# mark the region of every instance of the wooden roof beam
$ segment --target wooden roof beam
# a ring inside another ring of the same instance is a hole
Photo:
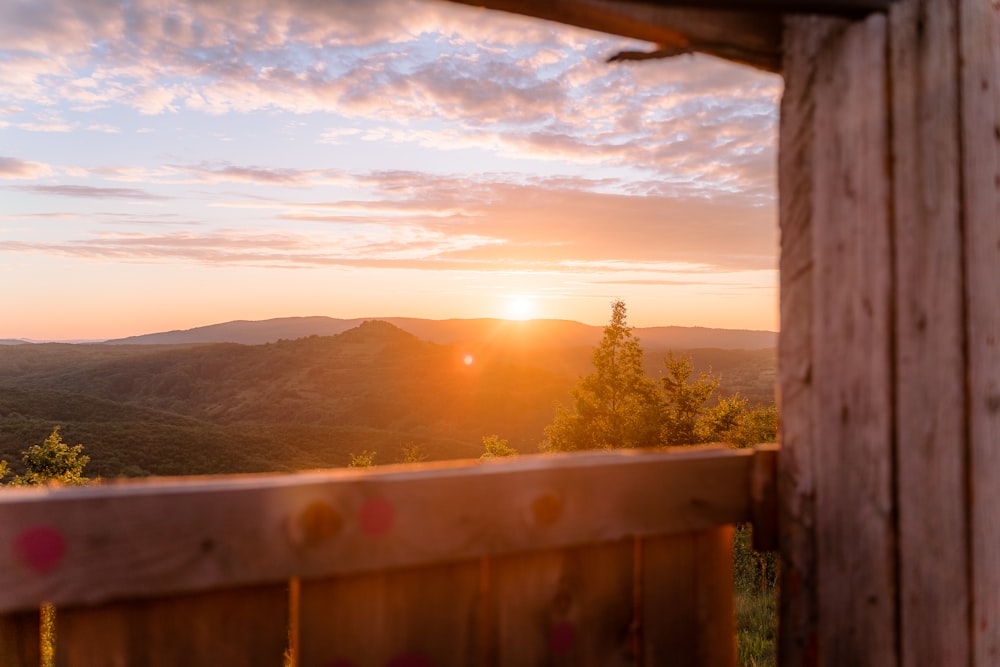
[[[535,0],[451,0],[460,3],[545,19],[598,31],[651,42],[660,46],[653,57],[701,52],[773,72],[780,71],[781,19],[785,14],[824,14],[849,17],[862,16],[875,11],[886,11],[893,0],[554,0],[539,2]]]
[[[651,42],[658,45],[665,55],[702,52],[776,73],[780,67],[781,12],[735,11],[669,6],[662,4],[608,0],[552,0],[548,2],[530,2],[523,0],[452,0],[465,4],[530,16],[593,30]]]

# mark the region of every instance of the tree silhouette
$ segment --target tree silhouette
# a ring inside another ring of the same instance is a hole
[[[602,339],[592,358],[594,372],[582,378],[571,391],[572,407],[558,405],[556,419],[545,429],[546,439],[541,448],[548,451],[567,451],[583,449],[655,446],[659,443],[662,402],[655,383],[645,375],[642,366],[642,349],[628,324],[625,302],[613,301],[611,319],[604,329]]]

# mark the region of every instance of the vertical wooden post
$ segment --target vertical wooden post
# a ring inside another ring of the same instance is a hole
[[[893,664],[896,650],[892,419],[891,274],[885,45],[885,16],[874,15],[863,21],[841,24],[825,20],[794,19],[786,25],[786,97],[782,120],[782,266],[781,397],[785,422],[782,438],[791,455],[781,463],[785,559],[783,625],[790,634],[781,640],[785,664]],[[805,172],[794,173],[797,155]]]
[[[1000,502],[1000,384],[1000,15],[995,5],[985,0],[958,0],[961,76],[962,209],[964,214],[965,285],[968,407],[968,468],[970,511],[970,580],[973,597],[971,625],[972,651],[976,667],[1000,664],[1000,524],[996,517]]]
[[[830,19],[790,18],[785,22],[780,173],[782,248],[782,323],[779,376],[783,414],[780,478],[783,568],[781,660],[782,665],[996,665],[1000,659],[1000,531],[994,516],[1000,502],[1000,220],[1000,21],[990,0],[898,0],[887,13],[844,24]]]
[[[900,645],[901,665],[966,665],[969,661],[969,608],[965,439],[965,381],[962,224],[961,201],[959,61],[956,4],[939,0],[905,0],[890,9],[890,55],[892,143],[892,187],[895,279],[896,419]]]

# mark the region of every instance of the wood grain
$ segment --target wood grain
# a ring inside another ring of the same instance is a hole
[[[58,608],[56,619],[56,667],[114,667],[140,665],[147,667],[230,665],[273,667],[280,665],[287,646],[288,613],[287,590],[280,585],[105,605],[100,607]]]
[[[501,666],[536,665],[610,667],[632,665],[634,609],[633,603],[634,553],[631,539],[620,542],[491,559],[490,586],[491,647],[489,665]]]
[[[779,146],[779,217],[781,237],[780,272],[780,328],[778,354],[778,400],[781,412],[780,431],[781,454],[778,459],[779,541],[782,556],[779,649],[783,665],[814,665],[817,659],[818,615],[815,531],[816,511],[816,390],[814,378],[814,332],[819,328],[814,315],[814,302],[817,298],[814,247],[814,177],[817,137],[815,83],[817,54],[845,29],[845,21],[813,17],[787,17],[783,34],[783,72],[785,88],[781,103]]]
[[[965,446],[965,388],[963,251],[960,193],[958,38],[956,4],[939,0],[906,0],[890,9],[890,73],[892,84],[892,188],[895,265],[896,438],[901,655],[902,665],[964,665],[969,663],[969,608]]]
[[[719,8],[707,9],[704,2],[658,3],[618,2],[612,0],[552,0],[543,3],[520,0],[454,0],[461,3],[520,14],[646,41],[665,46],[692,49],[768,71],[777,71],[780,63],[780,12],[773,7],[769,10],[746,2],[734,12]],[[883,0],[859,0],[877,2]]]
[[[825,44],[817,57],[815,87],[815,153],[813,169],[813,231],[814,248],[813,349],[815,486],[816,553],[820,665],[893,665],[896,660],[896,567],[893,483],[892,264],[890,241],[888,102],[886,95],[886,16],[875,15],[853,24]]]
[[[732,527],[725,527],[693,534],[655,538],[644,541],[643,564],[643,664],[650,665],[672,664],[722,667],[736,664],[736,636],[732,571]]]
[[[428,567],[301,582],[300,667],[325,667],[331,665],[351,665],[355,667],[380,667],[394,664],[449,666],[457,667],[482,664],[483,648],[480,644],[480,572],[478,560]]]
[[[41,661],[39,628],[40,619],[39,610],[36,610],[4,615],[0,616],[0,665],[7,667],[38,667]]]
[[[963,201],[965,237],[968,371],[969,467],[971,514],[971,581],[973,593],[972,633],[974,664],[981,667],[1000,664],[1000,523],[995,515],[1000,504],[1000,446],[1000,257],[1000,84],[1000,19],[995,5],[981,0],[958,1],[961,54],[962,144]]]
[[[751,519],[750,478],[752,450],[688,449],[682,451],[636,452],[621,451],[542,457],[495,463],[435,466],[358,473],[347,470],[303,474],[154,482],[87,488],[9,490],[0,496],[0,610],[26,609],[48,599],[59,605],[95,604],[101,601],[287,580],[294,576],[313,578],[524,551],[697,530]]]

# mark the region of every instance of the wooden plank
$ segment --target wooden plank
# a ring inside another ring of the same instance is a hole
[[[817,56],[815,87],[815,151],[813,167],[813,241],[814,245],[813,344],[815,517],[819,663],[833,665],[895,665],[897,657],[895,534],[893,485],[892,278],[889,181],[886,16],[876,15],[852,24],[825,44]]]
[[[1000,489],[996,483],[1000,470],[1000,349],[1000,184],[1000,63],[1000,20],[996,6],[984,0],[959,0],[961,60],[963,210],[965,237],[968,371],[969,467],[970,486],[971,580],[973,599],[971,634],[974,664],[981,667],[1000,663],[1000,526],[996,520],[996,510],[1000,505]]]
[[[813,196],[817,129],[815,92],[816,58],[825,43],[846,27],[842,20],[813,17],[790,17],[785,20],[783,73],[785,88],[781,103],[779,146],[779,218],[781,234],[780,275],[780,328],[778,354],[778,400],[782,417],[780,424],[781,455],[778,459],[779,541],[782,556],[779,649],[783,665],[815,665],[818,633],[815,536],[816,462],[816,432],[813,335],[819,326],[814,320],[815,285]]]
[[[312,578],[529,550],[615,540],[636,536],[690,531],[751,519],[750,479],[753,451],[685,448],[679,451],[634,452],[622,451],[520,458],[514,461],[377,470],[373,472],[343,470],[317,473],[140,483],[87,488],[7,490],[0,500],[0,611],[28,608],[46,599],[58,605],[94,604],[106,600],[289,580],[293,575]]]
[[[490,650],[488,664],[498,666],[540,665],[621,666],[633,664],[634,607],[633,603],[634,553],[632,539],[619,542],[491,559],[490,576]]]
[[[35,610],[0,616],[0,665],[7,667],[38,667],[41,663],[39,625],[40,618],[39,611]]]
[[[643,644],[643,665],[665,665],[730,666],[736,664],[736,639],[732,563],[732,526],[692,534],[649,539],[644,541],[643,558],[643,617],[642,622]]]
[[[552,0],[543,3],[520,0],[454,0],[457,2],[525,15],[589,29],[647,41],[684,52],[688,49],[710,54],[769,71],[777,71],[780,63],[780,11],[761,11],[762,7],[745,4],[737,11],[706,10],[702,3],[692,2],[664,3],[638,2],[618,2],[614,0]]]
[[[892,178],[895,284],[897,490],[901,660],[903,665],[964,665],[969,663],[969,596],[966,527],[964,298],[960,182],[957,14],[953,3],[940,0],[910,0],[895,4],[890,12],[890,73],[892,84]]]
[[[123,665],[142,665],[146,667],[175,667],[179,665],[194,667],[281,666],[288,639],[288,613],[287,590],[279,585],[133,602],[120,602],[98,607],[59,608],[56,618],[56,667],[117,667]]]
[[[481,597],[480,566],[478,560],[429,567],[301,582],[300,653],[299,663],[302,667],[410,665],[426,665],[462,667],[481,664],[484,649],[481,645],[480,622]]]

